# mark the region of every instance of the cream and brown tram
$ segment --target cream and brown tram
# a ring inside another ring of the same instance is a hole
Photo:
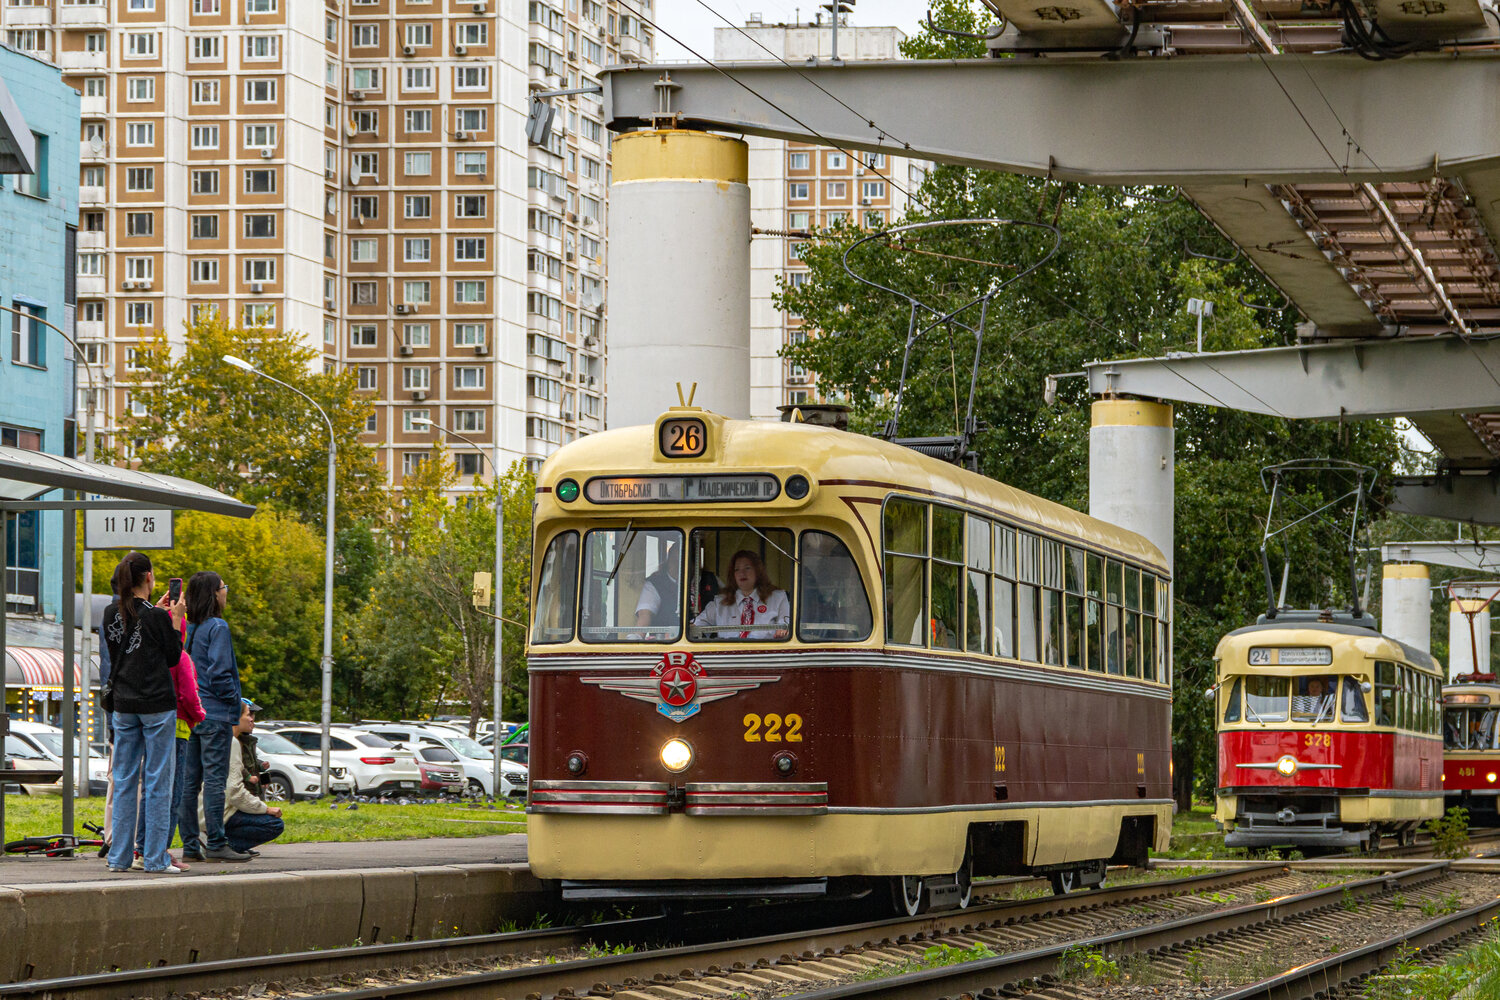
[[[534,609],[529,645],[531,777],[528,808],[530,865],[570,898],[875,895],[904,912],[967,903],[972,876],[1032,872],[1050,876],[1057,891],[1100,882],[1107,862],[1141,862],[1170,835],[1170,583],[1162,554],[1137,535],[891,443],[808,423],[738,421],[682,406],[646,426],[611,430],[560,448],[539,473],[535,512]]]
[[[1439,697],[1442,683],[1441,667],[1430,655],[1376,632],[1369,616],[1338,622],[1314,612],[1281,612],[1275,619],[1229,633],[1217,647],[1218,778],[1216,819],[1225,832],[1228,847],[1373,848],[1387,835],[1409,841],[1422,823],[1443,814]]]

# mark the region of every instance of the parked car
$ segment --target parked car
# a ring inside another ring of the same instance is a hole
[[[57,771],[61,767],[32,745],[16,736],[7,735],[4,747],[4,768],[19,771]],[[5,791],[17,791],[26,795],[61,795],[62,787],[60,779],[50,783],[32,784],[6,784]]]
[[[64,737],[62,729],[45,724],[12,720],[10,724],[11,735],[18,738],[22,743],[39,751],[53,763],[49,766],[61,768]],[[109,764],[107,759],[90,751],[88,769],[91,795],[102,795],[106,793],[109,771]],[[62,786],[60,782],[54,794],[61,794]]]
[[[271,801],[289,801],[306,798],[316,798],[321,792],[321,774],[320,757],[305,751],[278,732],[256,733],[257,753],[263,764],[261,778],[266,800]],[[353,792],[353,785],[346,766],[333,763],[331,755],[329,790],[336,795]]]
[[[416,750],[429,746],[441,746],[451,751],[462,766],[471,795],[493,796],[493,761],[491,752],[470,738],[442,727],[401,724],[365,724],[367,731]],[[528,768],[502,759],[501,780],[505,797],[526,797]]]
[[[416,792],[420,786],[421,775],[411,750],[396,747],[389,741],[375,734],[347,727],[333,727],[330,736],[330,764],[346,767],[356,793],[364,795],[378,795],[402,792]],[[321,729],[317,727],[285,727],[275,732],[314,757],[321,757]]]
[[[460,795],[467,789],[467,782],[456,754],[444,747],[438,746],[425,746],[417,751],[417,763],[422,775],[422,791]]]

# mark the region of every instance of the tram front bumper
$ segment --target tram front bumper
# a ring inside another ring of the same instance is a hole
[[[1267,797],[1240,794],[1232,799],[1233,805],[1226,809],[1228,796],[1221,795],[1216,818],[1232,816],[1232,828],[1225,833],[1225,846],[1230,847],[1273,847],[1282,846],[1359,847],[1368,843],[1368,829],[1347,826],[1341,814],[1341,801],[1336,798],[1291,796]]]

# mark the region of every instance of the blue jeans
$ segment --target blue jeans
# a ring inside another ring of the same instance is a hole
[[[225,824],[228,845],[234,850],[243,852],[275,839],[284,831],[284,823],[281,818],[263,814],[250,814],[236,811]]]
[[[169,849],[177,828],[179,811],[181,807],[185,768],[186,754],[189,740],[178,737],[174,737],[174,756],[175,764],[172,785],[170,818],[167,835],[167,844]],[[137,853],[144,854],[144,813],[137,822],[136,844],[135,849]]]
[[[186,772],[179,812],[178,826],[185,852],[199,853],[205,848],[200,842],[198,807],[201,788],[205,847],[211,851],[224,847],[227,842],[224,827],[225,796],[231,750],[236,751],[232,724],[206,719],[195,727],[189,740],[186,756]]]
[[[162,871],[171,864],[167,850],[173,778],[175,767],[173,748],[177,712],[170,710],[159,713],[142,714],[117,712],[113,714],[115,745],[112,769],[115,791],[112,809],[111,845],[107,860],[110,868],[119,869],[128,868],[132,862],[138,813],[144,816],[143,862],[148,871]]]

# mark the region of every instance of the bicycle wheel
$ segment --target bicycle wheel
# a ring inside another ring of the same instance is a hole
[[[67,849],[66,838],[61,835],[56,835],[49,837],[29,837],[7,843],[3,846],[6,854],[50,854],[58,849]]]

